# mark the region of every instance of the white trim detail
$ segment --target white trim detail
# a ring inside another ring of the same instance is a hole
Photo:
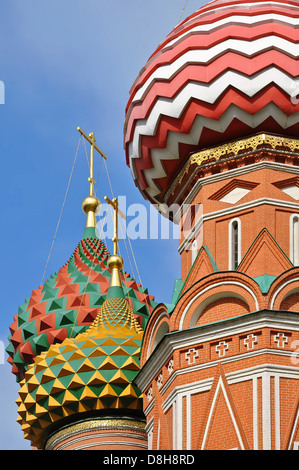
[[[167,326],[169,331],[169,326],[167,321],[166,320],[167,319],[168,319],[167,313],[163,311],[161,315],[159,315],[154,324],[152,329],[151,334],[149,341],[149,345],[147,349],[146,356],[147,360],[148,359],[150,355],[150,351],[153,352],[159,341],[168,331],[164,332],[162,332],[162,336],[159,338],[158,334],[161,334],[161,328],[164,324],[164,322]],[[160,321],[162,322],[161,323],[161,324],[157,330],[156,327],[157,325]],[[165,316],[165,320],[166,321],[161,321],[163,319]]]
[[[218,354],[218,357],[221,358],[226,356],[226,351],[230,350],[229,349],[229,344],[225,341],[220,341],[216,347],[215,349],[217,354]]]
[[[258,415],[258,379],[256,375],[255,374],[252,378],[252,388],[253,408],[253,450],[259,450],[259,433],[258,422],[259,424]]]
[[[192,237],[195,237],[205,221],[210,220],[216,219],[220,217],[237,215],[238,212],[250,209],[257,207],[261,205],[272,205],[280,207],[287,209],[296,210],[298,209],[298,203],[288,202],[270,198],[262,198],[256,200],[245,203],[240,205],[219,210],[211,213],[205,214],[201,216],[192,229],[186,236],[184,240],[178,248],[179,253],[181,253],[191,241]]]
[[[177,427],[176,416],[176,404],[177,404],[176,400],[173,401],[172,410],[173,417],[172,422],[173,429],[172,436],[172,449],[175,450],[176,450],[176,431]]]
[[[158,377],[157,382],[157,386],[158,390],[162,387],[163,383],[163,376],[162,372],[161,372]]]
[[[198,349],[192,348],[190,348],[185,354],[185,360],[189,362],[188,363],[189,365],[194,364],[196,363],[196,359],[199,357],[199,353]]]
[[[280,332],[274,336],[274,341],[277,345],[278,348],[283,348],[286,346],[284,345],[288,343],[288,338],[284,333]]]
[[[238,251],[237,255],[238,259],[238,266],[241,261],[241,220],[238,218],[233,218],[229,223],[229,254],[229,265],[228,269],[233,271],[236,269],[234,265],[234,258],[233,254],[234,252],[233,247],[234,249],[234,244],[233,233],[234,225],[237,224],[238,246]]]
[[[145,431],[147,432],[148,440],[148,450],[152,450],[153,438],[153,433],[154,421],[154,417],[152,417],[145,427]]]
[[[185,330],[176,331],[166,335],[153,353],[150,360],[146,361],[142,369],[135,378],[135,382],[142,392],[146,391],[152,382],[152,378],[156,377],[165,364],[165,358],[169,358],[173,356],[174,352],[178,350],[185,350],[191,347],[197,347],[206,342],[212,342],[236,335],[240,336],[261,328],[267,328],[276,329],[281,331],[288,330],[299,331],[298,313],[290,311],[281,316],[277,316],[276,312],[271,309],[254,312],[248,315],[233,318],[220,324],[208,324],[198,327]],[[267,354],[271,355],[286,356],[290,358],[290,364],[296,365],[294,356],[297,352],[293,350],[288,351],[280,349],[267,348],[263,348],[256,351],[254,350],[222,359],[222,362],[227,363],[238,360],[237,361],[254,356]],[[198,371],[212,366],[217,366],[217,361],[200,364],[181,369],[176,369],[167,380],[161,390],[162,395],[166,392],[167,388],[171,385],[178,375],[183,375],[192,371]],[[144,411],[148,413],[151,407],[151,403]],[[298,372],[299,374],[299,367],[297,367]]]
[[[191,306],[198,297],[202,295],[206,292],[216,287],[226,285],[233,286],[231,285],[236,285],[240,286],[250,294],[253,298],[255,302],[255,307],[257,312],[259,309],[259,304],[257,298],[253,292],[248,287],[241,283],[236,281],[225,281],[223,282],[215,283],[199,292],[197,295],[192,298],[186,307],[181,317],[179,326],[179,330],[183,330],[183,326],[184,324],[185,318]],[[195,326],[196,321],[192,318],[190,322],[190,326]],[[224,295],[223,294],[222,292],[222,298]],[[232,294],[231,291],[230,294]]]
[[[192,257],[192,266],[197,256],[198,251],[197,246],[197,239],[195,239],[192,243],[192,249],[191,247]]]
[[[275,448],[276,450],[280,450],[281,442],[281,434],[280,430],[281,426],[280,422],[281,418],[280,411],[280,379],[279,375],[275,375],[274,381],[274,385],[275,415]]]
[[[157,450],[159,450],[160,446],[160,431],[161,427],[160,424],[160,420],[159,418],[158,424],[158,428],[157,443]]]
[[[262,426],[263,446],[263,450],[271,450],[271,404],[270,381],[270,374],[267,372],[265,372],[262,377]]]
[[[228,385],[250,381],[252,382],[253,430],[253,450],[259,450],[259,438],[260,432],[262,439],[262,449],[265,450],[271,449],[272,442],[271,417],[271,410],[274,414],[275,432],[273,438],[273,442],[276,450],[280,450],[281,442],[280,387],[280,380],[283,378],[290,378],[299,381],[299,370],[296,368],[274,366],[273,364],[265,364],[239,371],[228,373],[226,377]],[[184,432],[186,436],[186,449],[191,451],[192,407],[191,396],[203,392],[210,391],[213,383],[213,377],[201,381],[175,387],[162,405],[163,412],[173,407],[173,421],[174,425],[173,434],[173,450],[181,450],[182,438]],[[206,426],[202,446],[203,450],[205,447],[217,398],[221,390],[222,390],[234,426],[242,449],[244,449],[244,445],[226,393],[222,378],[220,377],[215,391]],[[262,422],[259,429],[258,381],[261,380],[262,390],[262,407],[261,412]],[[299,420],[299,409],[292,430],[290,439],[289,450],[291,448]],[[186,397],[186,428],[182,430],[183,405],[183,397]],[[274,388],[274,401],[272,410],[271,395],[271,379],[274,378],[272,385]]]
[[[292,214],[290,218],[290,259],[294,266],[299,266],[299,214]]]
[[[177,397],[176,415],[177,435],[176,434],[177,439],[176,442],[176,450],[182,450],[183,448],[183,408],[182,397],[181,395]]]
[[[255,163],[242,167],[229,170],[229,175],[231,178],[235,178],[260,170],[267,169],[276,171],[280,171],[293,174],[299,174],[299,168],[287,164],[268,161],[263,161]],[[182,206],[184,212],[184,206],[186,209],[204,185],[212,184],[221,181],[225,180],[229,177],[226,172],[207,176],[198,179],[184,200]],[[175,221],[177,224],[180,217],[180,213],[179,216],[175,213]],[[177,197],[172,204],[175,204],[180,196],[181,192],[180,192]],[[191,178],[193,177],[196,172],[199,168],[199,167],[192,173]],[[166,198],[168,197],[168,193],[166,193]],[[189,184],[191,182],[188,180]],[[169,191],[172,189],[170,187]],[[182,188],[185,189],[185,186]],[[210,166],[209,164],[206,165]]]
[[[258,343],[258,337],[252,333],[250,335],[249,333],[245,339],[244,337],[243,343],[244,345],[247,349],[247,351],[253,350]]]
[[[212,405],[211,406],[207,423],[206,427],[202,444],[201,450],[204,450],[208,433],[211,422],[212,417],[216,402],[220,389],[222,390],[226,403],[228,409],[239,441],[241,449],[244,450],[245,448],[233,413],[231,407],[230,403],[228,399],[227,395],[223,382],[222,378],[220,376],[217,386],[213,399]]]
[[[191,438],[192,434],[192,416],[191,399],[191,395],[189,392],[186,396],[186,450],[191,450],[192,448],[192,442]]]
[[[299,282],[299,277],[295,278],[294,278],[286,282],[278,288],[278,289],[273,295],[271,301],[270,309],[273,309],[274,303],[276,299],[277,296],[282,289],[289,284],[294,283],[297,281]]]
[[[298,425],[299,417],[299,409],[298,409],[296,417],[292,431],[290,440],[289,451],[291,447],[291,443],[294,438],[295,433]],[[294,446],[293,449],[295,450],[299,450],[299,442],[294,442]]]
[[[247,189],[239,186],[237,186],[219,200],[221,202],[223,202],[228,203],[234,205],[249,193],[251,192],[251,189]]]

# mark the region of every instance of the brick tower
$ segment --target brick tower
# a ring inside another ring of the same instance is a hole
[[[181,279],[177,283],[172,307],[160,303],[151,314],[144,337],[140,371],[134,381],[144,394],[143,408],[147,421],[149,449],[299,449],[299,443],[299,149],[299,84],[299,4],[294,1],[234,1],[216,0],[203,7],[174,29],[151,57],[133,85],[126,112],[125,131],[125,149],[135,182],[145,198],[165,209],[180,226]]]

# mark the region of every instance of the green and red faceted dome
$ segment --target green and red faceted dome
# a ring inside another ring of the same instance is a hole
[[[260,132],[298,136],[299,126],[299,77],[298,57],[299,53],[299,2],[282,0],[264,1],[254,0],[224,1],[216,0],[204,6],[176,27],[157,48],[137,77],[130,91],[130,96],[126,109],[124,132],[124,142],[127,163],[131,169],[135,183],[145,198],[155,203],[165,203],[165,193],[191,153]]]
[[[107,264],[109,253],[105,245],[96,235],[94,230],[94,236],[82,238],[68,262],[56,273],[37,289],[33,290],[31,295],[19,309],[10,328],[9,344],[6,350],[9,355],[8,361],[12,366],[12,371],[16,376],[18,381],[22,380],[29,365],[33,363],[36,357],[43,352],[48,350],[52,344],[61,343],[67,338],[74,338],[79,334],[85,332],[95,319],[99,310],[106,298],[109,286],[111,274]],[[154,305],[153,297],[124,270],[121,274],[121,278],[125,295],[140,326],[144,329]]]

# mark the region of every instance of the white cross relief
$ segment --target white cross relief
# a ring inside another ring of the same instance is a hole
[[[255,346],[258,342],[257,336],[253,334],[248,334],[246,338],[244,340],[244,344],[247,348],[247,350],[255,349],[254,348]]]
[[[171,358],[168,364],[167,370],[168,370],[169,375],[171,375],[172,371],[173,373],[174,367],[174,360],[172,359]]]
[[[288,343],[288,338],[283,333],[279,333],[274,336],[274,342],[278,344],[276,345],[280,348],[284,348],[286,346],[284,345]]]
[[[153,397],[153,391],[151,386],[148,391],[146,397],[147,395],[147,399],[149,403]]]
[[[163,377],[162,373],[160,373],[157,379],[157,386],[159,390],[162,386],[163,384]]]
[[[216,347],[216,351],[219,355],[219,357],[224,357],[226,354],[226,352],[229,348],[229,344],[224,341],[220,341],[218,345]]]
[[[199,356],[199,351],[194,348],[190,348],[186,354],[185,352],[185,358],[188,362],[189,365],[194,364]]]

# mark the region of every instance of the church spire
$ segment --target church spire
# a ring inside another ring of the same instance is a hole
[[[79,126],[77,129],[82,136],[89,142],[91,146],[90,151],[90,161],[89,165],[90,173],[88,180],[90,184],[89,196],[84,199],[82,203],[82,208],[86,215],[87,215],[84,235],[89,236],[93,236],[95,232],[96,226],[96,220],[95,213],[99,210],[100,206],[100,201],[95,195],[95,191],[94,187],[95,183],[94,174],[94,149],[105,159],[107,159],[106,155],[99,148],[95,143],[96,139],[94,133],[90,133],[88,136]]]
[[[123,267],[124,263],[123,259],[118,253],[118,241],[119,243],[118,234],[118,214],[125,219],[125,215],[120,211],[117,198],[113,198],[112,202],[106,195],[104,198],[107,203],[113,208],[114,216],[114,225],[113,248],[113,255],[109,257],[108,262],[108,267],[111,271],[111,278],[107,298],[111,298],[118,297],[125,298],[123,290],[120,276],[120,272]]]
[[[104,199],[113,209],[114,232],[113,241],[113,254],[108,258],[107,265],[111,272],[110,285],[104,302],[93,324],[91,325],[90,330],[97,329],[121,329],[134,331],[136,335],[142,331],[142,328],[136,320],[125,296],[120,275],[120,271],[122,270],[124,263],[123,259],[118,253],[118,215],[125,219],[127,217],[119,210],[118,199],[113,197],[112,202],[106,195]]]

